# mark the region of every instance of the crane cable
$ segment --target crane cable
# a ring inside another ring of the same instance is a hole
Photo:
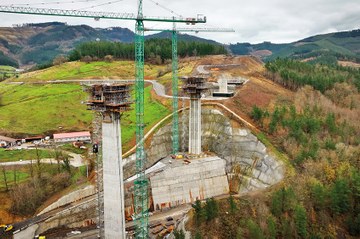
[[[75,10],[81,10],[93,8],[101,6],[108,5],[120,2],[120,1],[124,1],[122,0],[115,0],[117,1],[112,1],[100,4],[87,7],[85,7],[77,9]]]
[[[177,15],[179,17],[183,17],[183,16],[166,7],[160,4],[160,3],[153,0],[150,0],[151,2],[167,11],[168,11],[174,15]]]
[[[23,5],[23,6],[40,5],[44,5],[61,4],[75,3],[88,2],[93,2],[98,0],[81,0],[77,1],[73,0],[74,1],[68,1],[60,2],[62,1],[48,2],[44,2],[28,3],[22,3],[10,4],[10,6],[19,6]]]

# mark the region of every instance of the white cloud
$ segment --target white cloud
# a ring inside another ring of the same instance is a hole
[[[294,41],[311,35],[335,31],[356,29],[360,27],[360,0],[304,0],[300,1],[278,0],[254,0],[250,1],[228,0],[217,1],[201,0],[144,0],[144,16],[171,16],[171,13],[156,5],[151,1],[156,1],[177,13],[187,16],[195,16],[199,13],[207,16],[208,21],[207,25],[198,24],[197,27],[229,27],[235,29],[236,33],[199,33],[198,36],[213,39],[223,43],[250,42],[254,43],[263,41],[282,42]],[[9,26],[16,24],[32,22],[61,21],[70,24],[86,24],[95,27],[104,27],[115,26],[126,27],[134,31],[134,21],[102,20],[96,22],[90,19],[78,18],[46,17],[0,13],[1,17],[0,26]],[[128,12],[135,13],[137,9],[137,0],[124,0],[112,5],[90,8],[85,10],[121,12]],[[76,4],[33,5],[37,7],[43,7],[69,9],[77,9],[103,3],[109,2],[109,0],[89,0],[85,2],[81,0],[73,0]],[[1,4],[19,4],[39,2],[56,2],[52,0],[3,0]],[[156,27],[171,28],[171,24],[146,22],[146,27]],[[57,0],[61,2],[72,2],[68,0]]]

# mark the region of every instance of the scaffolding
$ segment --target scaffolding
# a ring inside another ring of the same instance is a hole
[[[207,80],[205,77],[194,76],[192,77],[184,77],[183,79],[184,81],[183,90],[190,98],[189,121],[189,154],[198,157],[201,153],[201,101],[202,93],[209,89],[206,85]]]
[[[207,78],[199,76],[194,76],[190,77],[183,77],[182,79],[184,82],[184,84],[182,88],[187,95],[189,95],[190,99],[200,99],[203,93],[208,90],[208,87],[206,86]]]
[[[101,150],[97,158],[96,170],[98,175],[97,179],[98,203],[98,216],[99,238],[114,238],[118,236],[125,239],[124,193],[123,184],[123,177],[121,145],[121,136],[120,121],[121,113],[130,109],[131,99],[131,84],[95,84],[85,90],[89,92],[89,98],[87,102],[88,109],[93,110],[100,113],[101,119],[97,120],[102,122],[101,127],[101,133],[99,133],[99,127],[95,127],[97,139],[102,138]]]

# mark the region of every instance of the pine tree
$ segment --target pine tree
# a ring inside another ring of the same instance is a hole
[[[233,214],[237,211],[237,207],[233,197],[232,196],[231,194],[229,198],[230,209],[230,213]]]
[[[195,235],[195,239],[202,239],[202,238],[201,234],[198,230]]]
[[[263,234],[258,224],[252,220],[250,218],[247,224],[249,232],[249,238],[254,239],[264,239]]]
[[[348,183],[343,179],[337,179],[334,184],[330,193],[331,203],[331,207],[334,213],[337,214],[341,214],[348,211],[350,207],[350,197],[349,199],[350,193],[350,189]]]
[[[197,225],[200,225],[202,221],[204,213],[203,210],[201,203],[199,200],[196,200],[195,204],[192,204],[192,206],[195,210],[195,221]]]
[[[206,220],[209,221],[210,221],[218,216],[218,206],[216,200],[213,198],[211,198],[206,200],[205,208],[205,212]]]
[[[185,235],[183,231],[184,230],[177,231],[179,230],[174,230],[174,235],[175,239],[185,239]]]
[[[276,239],[277,232],[275,219],[271,216],[269,216],[267,220],[267,227],[268,231],[267,235],[267,239]]]
[[[300,238],[306,238],[307,234],[307,219],[306,212],[303,206],[299,205],[298,204],[295,208],[295,221],[296,229],[297,233]]]

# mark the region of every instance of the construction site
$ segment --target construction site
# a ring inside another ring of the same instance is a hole
[[[211,70],[211,66],[199,65],[194,75],[180,78],[179,97],[170,96],[172,101],[176,100],[181,107],[160,122],[149,132],[142,136],[135,147],[127,152],[122,152],[121,131],[120,123],[123,113],[129,110],[135,102],[130,95],[135,86],[131,83],[118,81],[113,83],[109,82],[83,83],[89,97],[86,103],[88,110],[92,110],[96,116],[92,133],[93,155],[96,159],[96,182],[62,197],[41,211],[37,217],[22,223],[13,238],[24,238],[30,235],[45,235],[50,238],[161,238],[171,234],[174,229],[181,229],[188,218],[187,214],[197,200],[202,201],[211,198],[225,198],[230,195],[241,195],[248,192],[262,190],[281,181],[285,172],[283,162],[276,158],[256,136],[256,129],[247,121],[221,103],[231,99],[224,96],[213,96],[210,89],[225,93],[230,89],[236,93],[252,80],[241,80],[229,77],[229,81],[240,83],[236,85],[224,84],[223,75]],[[216,68],[236,69],[241,66],[236,64],[231,66],[225,64]],[[137,152],[139,145],[143,145],[143,151]],[[199,75],[198,68],[207,73]],[[138,201],[139,189],[142,201]],[[139,233],[147,233],[142,237],[138,237]],[[142,211],[137,210],[140,202]],[[213,81],[219,77],[219,84]]]
[[[249,79],[216,74],[210,69],[217,69],[216,71],[237,69],[241,64],[225,64],[199,65],[194,73],[179,80],[178,74],[177,43],[177,32],[200,31],[229,32],[233,29],[186,29],[176,28],[175,23],[171,30],[173,47],[171,92],[156,93],[161,97],[172,98],[172,114],[161,122],[150,132],[144,133],[144,83],[144,31],[151,31],[144,28],[143,21],[162,21],[192,24],[206,22],[206,17],[157,19],[144,17],[142,13],[142,1],[139,1],[139,11],[137,15],[109,15],[93,12],[87,13],[82,17],[123,19],[136,21],[135,53],[136,77],[135,82],[110,81],[82,82],[89,97],[86,106],[96,114],[92,135],[93,148],[92,152],[96,160],[96,183],[66,195],[40,212],[36,218],[18,225],[14,238],[29,238],[43,233],[50,238],[96,238],[164,238],[186,221],[186,215],[195,201],[229,196],[266,188],[280,181],[284,176],[284,165],[275,157],[255,135],[255,128],[249,123],[221,103],[237,94],[237,90],[245,85]],[[123,114],[134,106],[136,113],[136,144],[133,150],[123,154],[122,149],[120,121]],[[53,12],[43,10],[2,7],[1,12],[28,14],[49,15]],[[63,16],[82,16],[83,12],[77,13],[62,11]],[[130,97],[134,90],[135,98]]]

